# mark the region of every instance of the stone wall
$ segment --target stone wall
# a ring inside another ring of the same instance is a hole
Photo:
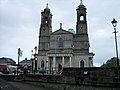
[[[104,68],[95,67],[91,68],[63,68],[63,75],[64,77],[68,77],[75,78],[75,82],[82,84],[80,83],[85,82],[83,83],[91,82],[95,82],[110,83],[119,82],[120,84],[120,68]]]
[[[28,83],[31,84],[39,85],[44,87],[48,87],[52,88],[56,90],[120,90],[120,79],[119,81],[120,74],[119,76],[120,72],[118,74],[118,72],[120,69],[116,68],[64,68],[63,70],[63,74],[61,75],[50,75],[34,74],[27,74],[19,75],[19,79]],[[6,78],[14,79],[17,77],[13,75],[4,75],[0,76],[2,78],[8,79]]]
[[[32,82],[29,81],[25,82],[33,85],[35,85],[40,86],[53,89],[54,90],[120,90],[120,87],[116,87],[104,86],[88,85],[84,85],[80,84],[82,85],[71,84],[67,84],[55,83],[46,83],[36,82]]]
[[[15,75],[3,74],[2,75],[1,73],[0,78],[7,81],[12,81],[16,79],[18,77]]]

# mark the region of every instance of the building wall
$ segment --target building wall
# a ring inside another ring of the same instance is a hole
[[[37,63],[37,70],[40,70],[41,68],[41,62],[44,61],[45,68],[46,66],[47,56],[37,56],[37,60],[38,58]]]
[[[92,55],[88,54],[77,54],[73,56],[73,66],[76,67],[81,67],[80,62],[81,61],[83,60],[84,62],[84,67],[93,67],[92,60],[93,62],[93,55],[91,54]]]
[[[58,33],[60,34],[55,34],[50,36],[50,50],[51,54],[53,51],[54,53],[57,52],[55,53],[59,52],[60,49],[66,51],[67,49],[71,49],[73,44],[73,35],[71,34],[62,34]],[[62,38],[64,42],[63,43],[63,47],[60,48],[59,45],[59,39]]]

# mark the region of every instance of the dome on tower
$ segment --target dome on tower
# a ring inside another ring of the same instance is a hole
[[[74,34],[75,34],[75,33],[74,29],[70,29],[72,28],[68,29],[68,31]]]
[[[78,8],[85,8],[85,4],[84,6],[82,1],[83,0],[81,0],[80,5],[79,4]]]

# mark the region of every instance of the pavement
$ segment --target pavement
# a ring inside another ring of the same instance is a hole
[[[0,79],[0,90],[21,90],[11,84],[4,80]]]

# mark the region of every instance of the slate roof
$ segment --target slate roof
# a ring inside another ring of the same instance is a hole
[[[32,63],[32,61],[30,60],[23,60],[19,63]]]
[[[2,57],[1,59],[0,57],[0,63],[7,63],[16,64],[16,63],[13,59],[9,58]]]

